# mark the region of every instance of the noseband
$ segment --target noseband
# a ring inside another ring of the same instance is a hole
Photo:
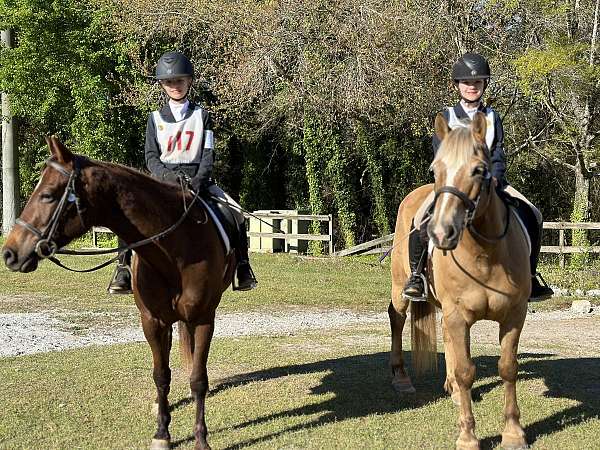
[[[459,198],[464,204],[466,211],[465,217],[460,232],[462,232],[466,228],[475,236],[488,243],[493,243],[501,239],[507,234],[509,226],[510,214],[507,206],[506,226],[500,236],[489,238],[477,232],[472,223],[477,209],[479,205],[482,191],[490,192],[491,180],[491,174],[486,172],[481,188],[474,201],[469,198],[467,194],[452,186],[443,186],[436,191],[431,207],[430,205],[429,213],[432,214],[433,210],[440,195],[444,193],[449,193]]]
[[[70,205],[75,204],[77,209],[78,215],[83,225],[84,224],[80,204],[80,200],[76,192],[75,183],[80,173],[76,157],[73,158],[73,171],[66,170],[51,157],[45,161],[45,165],[56,170],[68,178],[67,185],[57,207],[53,213],[48,223],[43,231],[42,231],[18,217],[16,220],[16,224],[20,225],[35,235],[38,239],[35,245],[35,253],[42,259],[51,258],[58,250],[58,246],[53,239],[62,215]]]

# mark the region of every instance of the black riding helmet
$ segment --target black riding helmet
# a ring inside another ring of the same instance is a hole
[[[179,52],[173,51],[171,52],[167,52],[162,55],[159,60],[156,67],[156,79],[161,80],[172,79],[187,76],[193,77],[194,72],[193,67],[189,59],[183,54]]]
[[[455,62],[452,68],[452,78],[456,83],[460,80],[473,80],[484,79],[487,85],[491,76],[491,73],[489,65],[486,59],[480,55],[475,53],[466,53]]]

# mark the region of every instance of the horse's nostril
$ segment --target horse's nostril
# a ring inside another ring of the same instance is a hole
[[[13,264],[16,258],[16,254],[12,249],[6,248],[5,248],[2,253],[3,254],[3,258],[7,266]]]
[[[453,225],[449,225],[447,231],[446,235],[448,240],[452,240],[455,239],[456,235],[457,234],[456,229]]]

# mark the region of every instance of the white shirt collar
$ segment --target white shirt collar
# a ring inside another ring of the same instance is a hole
[[[171,100],[169,100],[169,105],[174,118],[176,121],[180,121],[184,118],[189,106],[189,100],[185,99],[187,100],[182,104],[174,102]]]
[[[478,103],[476,107],[472,108],[468,108],[464,102],[462,100],[460,103],[463,109],[470,119],[473,119],[474,116],[477,111],[478,111],[481,104],[481,102]]]

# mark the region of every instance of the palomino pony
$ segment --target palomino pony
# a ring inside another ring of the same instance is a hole
[[[153,377],[157,391],[158,427],[151,444],[151,449],[165,449],[170,447],[169,423],[171,419],[168,400],[171,378],[169,359],[172,341],[172,325],[179,320],[180,345],[184,362],[191,367],[190,384],[192,395],[197,405],[194,433],[196,440],[195,449],[209,449],[205,419],[205,398],[208,390],[207,359],[214,326],[215,311],[224,292],[230,284],[236,262],[232,253],[226,255],[214,223],[203,208],[194,207],[173,232],[136,249],[137,256],[133,263],[133,290],[145,336],[151,348],[153,359]],[[7,237],[2,252],[5,263],[12,271],[31,272],[37,268],[39,260],[48,257],[95,225],[108,227],[127,242],[132,243],[157,235],[177,222],[184,212],[184,202],[191,203],[191,194],[184,194],[179,187],[165,184],[130,168],[91,160],[72,153],[55,137],[46,138],[53,156],[47,161],[40,180],[14,228]]]
[[[525,434],[519,422],[520,414],[516,398],[517,356],[518,341],[525,319],[530,288],[529,246],[527,238],[512,210],[508,208],[497,194],[490,173],[490,155],[485,143],[486,124],[484,115],[478,112],[470,125],[450,130],[441,113],[436,117],[435,130],[442,143],[433,163],[435,198],[431,217],[427,226],[427,233],[434,246],[427,271],[429,290],[428,302],[413,302],[411,310],[413,367],[418,375],[436,366],[435,306],[441,307],[447,371],[445,387],[459,407],[459,437],[455,446],[460,449],[479,449],[479,442],[474,433],[475,423],[472,410],[471,389],[475,376],[475,366],[470,355],[470,328],[477,320],[492,320],[499,323],[501,352],[498,367],[505,389],[504,416],[506,422],[501,441],[504,448],[526,448]],[[410,273],[406,245],[399,245],[409,233],[412,219],[423,200],[431,192],[432,184],[418,188],[408,195],[400,205],[397,218],[392,259],[392,300],[388,311],[392,330],[391,364],[394,376],[393,385],[399,393],[414,393],[414,388],[404,368],[402,356],[402,333],[409,301],[401,297],[403,286]]]

